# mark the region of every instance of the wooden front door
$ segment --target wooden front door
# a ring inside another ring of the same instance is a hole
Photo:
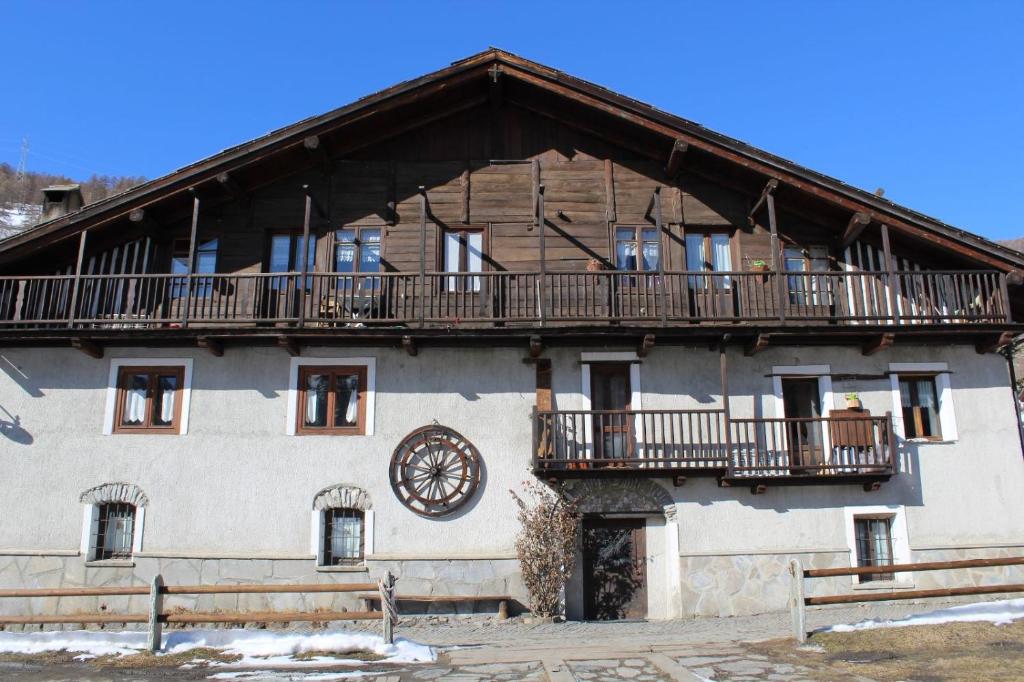
[[[590,375],[593,418],[593,439],[596,459],[627,459],[633,455],[633,418],[628,412],[631,408],[630,364],[626,363],[596,363],[591,365]]]
[[[820,465],[823,461],[823,449],[820,394],[817,377],[807,378],[782,378],[782,389],[789,461],[791,466],[803,467]],[[795,473],[806,473],[806,471],[799,471]]]
[[[647,591],[645,525],[643,519],[610,519],[586,518],[583,524],[583,566],[584,618],[590,620],[644,619],[647,615]]]

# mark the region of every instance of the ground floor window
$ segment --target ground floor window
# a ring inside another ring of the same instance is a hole
[[[892,516],[855,516],[854,521],[856,543],[857,565],[862,567],[883,566],[893,565]],[[860,576],[860,583],[878,581],[890,581],[894,579],[894,573],[879,573],[877,574],[864,574]]]
[[[320,566],[334,566],[359,563],[364,560],[365,534],[364,514],[362,510],[346,508],[335,508],[322,511],[322,548]]]
[[[93,511],[93,521],[90,536],[90,560],[99,561],[106,560],[131,559],[134,542],[136,507],[125,502],[108,502],[96,505]]]

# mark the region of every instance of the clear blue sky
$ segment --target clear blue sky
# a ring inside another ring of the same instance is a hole
[[[5,67],[0,90],[0,161],[17,164],[22,136],[30,137],[29,169],[84,177],[92,173],[156,176],[275,128],[330,109],[494,45],[586,78],[866,189],[885,188],[889,198],[990,238],[1024,236],[1024,3],[935,0],[928,2],[599,2],[341,2],[52,2],[0,0]]]

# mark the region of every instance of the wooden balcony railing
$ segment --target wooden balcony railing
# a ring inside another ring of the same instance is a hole
[[[987,271],[911,271],[889,274],[877,272],[718,272],[668,272],[663,275],[644,272],[497,272],[473,273],[419,273],[312,274],[286,273],[172,275],[162,274],[0,277],[0,325],[27,328],[120,328],[253,323],[285,323],[298,326],[389,324],[393,325],[642,323],[654,325],[720,322],[863,324],[953,324],[1002,323],[1010,321],[1005,274]]]
[[[873,476],[888,477],[896,472],[891,414],[880,417],[769,418],[726,419],[724,410],[701,410],[580,411],[538,411],[534,417],[534,469],[539,475],[576,476],[637,472],[650,475],[713,474],[728,478],[855,477]]]

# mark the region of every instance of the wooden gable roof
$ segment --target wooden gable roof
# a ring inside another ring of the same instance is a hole
[[[497,82],[503,83],[502,96],[544,115],[561,118],[598,136],[618,135],[615,140],[663,163],[673,173],[685,152],[768,181],[777,181],[780,187],[848,216],[859,213],[898,232],[992,268],[1007,272],[1024,268],[1024,254],[952,226],[845,183],[600,86],[502,50],[491,48],[437,71],[391,87],[324,114],[312,117],[236,146],[121,193],[35,227],[0,242],[0,264],[6,264],[89,229],[124,219],[134,210],[189,201],[188,190],[211,184],[226,185],[225,177],[248,173],[257,179],[260,166],[312,163],[328,154],[337,157],[494,99]]]

